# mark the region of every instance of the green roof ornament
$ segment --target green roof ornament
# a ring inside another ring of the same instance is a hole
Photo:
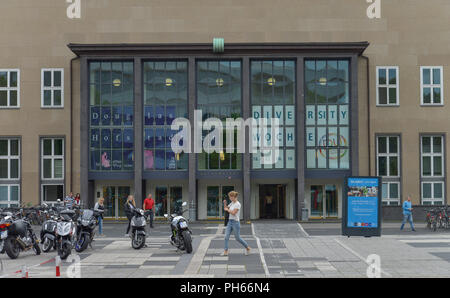
[[[213,38],[213,52],[216,53],[223,53],[224,51],[224,39],[222,38]]]

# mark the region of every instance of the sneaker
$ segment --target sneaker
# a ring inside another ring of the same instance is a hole
[[[221,256],[228,256],[228,251],[227,253],[223,252],[222,251]]]
[[[244,255],[248,256],[250,253],[250,249],[245,249],[244,254]]]
[[[416,230],[414,229],[411,230],[414,232],[416,232]]]

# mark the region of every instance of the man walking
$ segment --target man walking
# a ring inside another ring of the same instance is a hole
[[[74,205],[74,200],[75,200],[73,196],[73,194],[71,191],[66,198],[65,197],[64,202],[66,206],[66,208],[71,209],[72,209],[73,203]]]
[[[151,194],[148,194],[147,198],[144,201],[143,208],[145,212],[145,215],[150,217],[150,228],[153,228],[153,222],[154,214],[153,210],[154,206],[154,201]]]
[[[411,227],[412,231],[415,231],[414,224],[413,225],[412,210],[411,198],[412,197],[408,196],[406,201],[404,202],[402,206],[403,212],[403,219],[402,224],[400,229],[403,230],[403,228],[407,220],[409,222]]]

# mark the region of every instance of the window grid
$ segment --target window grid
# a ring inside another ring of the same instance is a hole
[[[0,178],[0,180],[4,181],[5,180],[19,180],[20,178],[20,140],[18,139],[0,139],[0,141],[7,141],[7,155],[0,155],[0,160],[6,160],[8,169],[6,178]],[[12,164],[16,159],[17,161],[17,177],[12,177],[11,174]],[[12,141],[16,141],[17,143],[17,155],[14,155],[11,153],[12,149],[11,151],[12,144],[11,146]]]
[[[53,108],[55,107],[60,108],[64,107],[64,69],[60,68],[56,68],[54,69],[42,69],[41,72],[41,107],[46,108]],[[50,71],[51,78],[50,86],[45,86],[45,73]],[[55,73],[60,72],[60,85],[55,87]],[[50,104],[45,104],[45,91],[50,91]],[[60,91],[60,104],[55,104],[55,91]]]
[[[389,177],[400,178],[400,141],[398,136],[378,136],[377,139],[377,175],[384,177]],[[386,175],[380,174],[380,158],[386,157]],[[397,175],[392,175],[390,166],[392,158],[397,158],[396,167]],[[392,139],[396,139],[396,152],[390,152],[390,143]],[[385,139],[386,148],[386,152],[380,152],[380,140]]]
[[[420,68],[421,88],[421,105],[444,105],[444,98],[443,77],[443,66],[436,67],[430,66],[423,66]],[[439,82],[435,84],[435,70],[439,71]],[[429,73],[429,83],[425,82],[425,78],[424,74],[427,70]],[[429,90],[429,100],[425,94],[425,90]],[[438,97],[438,101],[436,100],[435,95],[439,95]],[[435,91],[439,91],[439,93],[435,93]]]
[[[20,108],[20,69],[0,69],[0,108]],[[15,78],[15,83],[13,82]]]
[[[443,167],[444,163],[443,156],[443,137],[441,136],[422,136],[421,139],[421,168],[422,166],[421,173],[421,177],[443,177],[444,175]],[[424,157],[429,157],[430,159],[430,175],[425,175],[424,172]],[[441,171],[441,175],[435,175],[435,162],[434,162],[436,158],[440,158],[441,159],[440,166]],[[423,149],[424,145],[423,143],[424,139],[429,139],[430,141],[430,152],[424,152]],[[434,141],[436,138],[440,139],[440,152],[434,152],[435,150],[435,146]]]
[[[399,106],[399,70],[398,66],[378,66],[376,69],[376,87],[377,105],[382,106]],[[382,96],[384,88],[386,90],[385,97],[386,95],[385,102],[381,102],[380,97]],[[395,82],[391,83],[390,75],[393,71],[395,75]],[[380,76],[380,73],[384,73],[384,82],[382,82],[382,76]],[[390,91],[394,88],[395,92],[393,95]],[[392,99],[395,93],[395,98],[393,101]]]
[[[41,174],[42,180],[59,180],[64,179],[64,173],[65,169],[64,160],[64,139],[58,138],[44,138],[42,139],[41,140],[41,150],[42,162],[41,164],[42,172]],[[50,140],[51,142],[51,155],[46,155],[44,151],[44,144],[46,140]],[[51,162],[50,166],[51,168],[51,173],[50,177],[45,177],[45,162],[46,160],[50,160]],[[56,171],[55,160],[61,160],[61,177],[56,177]],[[61,150],[62,154],[60,155],[56,155],[55,152],[55,146],[56,141],[61,141],[61,146],[62,146]]]
[[[0,185],[0,208],[18,207],[20,204],[20,185],[18,184],[7,184],[3,185],[4,184]],[[17,200],[12,200],[13,189],[14,189],[17,196]],[[6,189],[6,195],[5,192],[5,187]]]
[[[382,186],[382,187],[386,189],[386,190],[385,194],[383,191],[383,198],[382,196],[383,205],[396,205],[396,206],[400,205],[400,182],[394,181],[392,182],[384,182]],[[393,189],[395,190],[394,185],[396,188],[395,194],[393,194]]]
[[[423,205],[443,205],[444,199],[444,183],[442,182],[432,182],[426,181],[428,182],[422,182],[421,185],[422,194],[421,196]],[[430,195],[426,197],[425,196],[425,192],[429,187],[429,191]],[[436,191],[439,187],[440,189],[440,195],[437,195],[437,191]]]
[[[56,200],[52,201],[53,200],[46,200],[44,199],[48,197],[45,194],[45,187],[48,186],[61,186],[62,188],[62,196],[55,199],[59,199],[63,200],[64,198],[64,184],[58,183],[44,183],[42,184],[41,185],[41,199],[42,203],[45,203],[52,206],[56,204],[57,202]]]

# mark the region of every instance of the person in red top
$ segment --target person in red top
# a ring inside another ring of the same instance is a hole
[[[150,217],[150,228],[153,228],[154,208],[154,201],[151,194],[149,194],[146,199],[145,199],[143,204],[143,208],[145,212],[145,215]]]

